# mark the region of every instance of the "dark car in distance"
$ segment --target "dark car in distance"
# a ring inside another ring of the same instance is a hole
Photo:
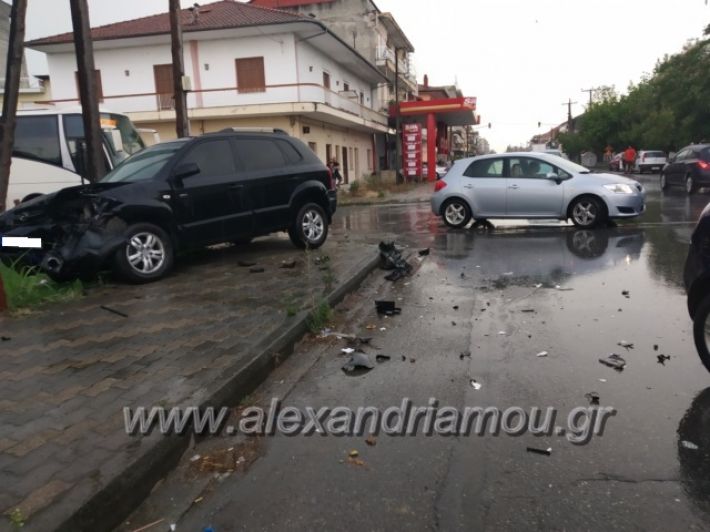
[[[175,254],[181,251],[224,242],[246,243],[255,237],[285,230],[298,248],[317,248],[325,242],[337,203],[335,186],[330,171],[305,144],[281,131],[241,131],[229,130],[157,144],[130,157],[96,183],[69,188],[28,201],[0,216],[0,235],[42,238],[42,250],[31,250],[26,256],[57,280],[87,275],[107,266],[131,282],[147,282],[161,278],[172,268]]]
[[[700,187],[710,186],[710,144],[695,144],[683,148],[673,157],[669,159],[668,163],[662,169],[660,175],[660,184],[661,190],[666,190],[668,186],[675,185],[679,185],[684,187],[687,194],[692,194]]]

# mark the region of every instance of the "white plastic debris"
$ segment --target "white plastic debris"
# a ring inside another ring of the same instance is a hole
[[[193,456],[192,456],[190,460],[191,462],[195,462],[199,460],[202,457],[198,454],[197,454]]]
[[[170,524],[169,529],[172,532],[176,531],[176,524],[174,523],[172,524]]]
[[[471,382],[472,387],[476,390],[480,390],[482,386],[483,385],[479,383],[474,379],[472,379]]]
[[[538,357],[546,357],[548,356],[548,352],[546,351],[541,351],[535,356]]]
[[[686,440],[682,440],[684,441],[681,441],[681,445],[685,448],[691,450],[697,450],[700,448],[694,443]]]
[[[606,383],[607,381],[607,379],[600,378],[599,380],[598,378],[599,382]]]
[[[508,334],[504,331],[500,331],[499,330],[498,335],[505,335]]]
[[[387,329],[385,327],[381,327],[379,330],[382,332],[386,331]]]
[[[503,273],[503,276],[513,276],[514,274],[514,272],[507,272]]]
[[[534,285],[534,288],[538,289],[542,287],[543,285],[541,283],[537,283],[539,284]]]
[[[355,352],[355,349],[351,348],[342,348],[341,351],[345,354],[351,354]]]

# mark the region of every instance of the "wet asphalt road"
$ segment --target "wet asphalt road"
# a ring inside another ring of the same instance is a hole
[[[640,177],[649,192],[647,214],[637,220],[590,232],[554,224],[501,224],[492,232],[449,230],[422,205],[341,209],[335,227],[370,235],[374,243],[381,231],[394,232],[411,251],[431,246],[431,255],[418,263],[415,275],[393,285],[379,271],[337,309],[337,329],[375,337],[372,342],[393,359],[358,377],[347,377],[340,369],[344,361],[337,339],[304,342],[251,399],[250,404],[267,404],[271,397],[280,397],[287,406],[398,407],[406,396],[416,405],[426,405],[430,397],[453,407],[553,407],[558,410],[557,425],[567,427],[567,414],[575,407],[588,405],[587,392],[598,392],[601,405],[616,408],[603,433],[584,445],[573,445],[564,435],[391,437],[381,434],[373,447],[363,437],[277,436],[260,440],[258,456],[249,467],[210,485],[189,509],[181,501],[195,498],[184,486],[197,477],[184,475],[167,481],[135,524],[151,515],[178,523],[178,530],[199,530],[208,525],[217,530],[553,529],[707,529],[710,525],[710,377],[695,354],[682,284],[682,269],[693,222],[710,199],[710,193],[687,197],[680,189],[661,195],[654,175]],[[402,308],[401,316],[377,318],[372,299],[394,299]],[[628,362],[620,373],[598,362],[614,351]],[[550,456],[527,453],[527,447],[553,448]],[[234,445],[228,437],[205,444],[214,448]],[[672,356],[663,366],[656,361],[659,353]],[[359,462],[347,459],[350,450],[359,450]],[[699,449],[684,448],[682,441],[693,442]],[[634,343],[633,350],[617,345],[623,341]]]

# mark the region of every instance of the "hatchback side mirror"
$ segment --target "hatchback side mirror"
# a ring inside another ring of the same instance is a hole
[[[200,173],[200,169],[196,162],[190,162],[178,165],[173,172],[173,177],[178,180],[181,180],[195,175]]]
[[[547,178],[554,181],[556,184],[560,185],[564,179],[563,177],[558,175],[558,174],[552,172],[548,172],[546,175]]]

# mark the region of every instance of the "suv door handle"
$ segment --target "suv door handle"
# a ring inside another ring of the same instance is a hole
[[[184,199],[189,197],[189,194],[187,193],[180,193],[178,196],[179,198]]]

